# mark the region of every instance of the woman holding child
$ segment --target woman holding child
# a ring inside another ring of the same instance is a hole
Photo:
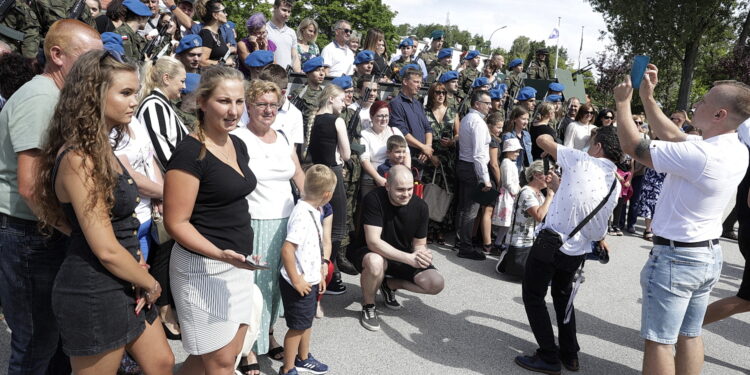
[[[371,191],[380,186],[384,186],[386,179],[382,176],[378,174],[377,170],[387,159],[387,141],[390,136],[395,135],[404,136],[397,127],[389,127],[390,112],[388,103],[384,101],[375,101],[369,109],[372,126],[362,132],[362,141],[366,148],[365,152],[361,155],[360,160],[364,174],[362,174],[361,183],[360,196],[364,197]],[[411,158],[408,154],[408,147],[406,162],[409,168]]]

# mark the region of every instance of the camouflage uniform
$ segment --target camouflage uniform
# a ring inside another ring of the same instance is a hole
[[[438,157],[445,173],[445,181],[441,176],[437,176],[435,182],[438,186],[446,188],[451,192],[455,194],[457,190],[456,185],[457,178],[455,170],[458,155],[456,149],[455,144],[451,147],[446,147],[441,144],[440,140],[444,134],[453,134],[456,112],[449,107],[443,118],[442,122],[437,121],[431,110],[425,110],[426,114],[434,133],[432,145],[434,151],[434,155]],[[442,222],[437,222],[429,219],[429,233],[436,234],[448,234],[454,231],[454,225],[453,221],[455,213],[456,200],[454,199],[451,203],[445,217]],[[431,162],[427,162],[421,179],[425,183],[431,183],[436,172],[440,170],[440,167],[434,167]]]
[[[437,51],[436,51],[428,50],[430,51],[426,51],[419,54],[419,58],[423,60],[424,64],[428,67],[434,62],[438,61],[437,56]],[[429,73],[429,68],[428,71]]]
[[[68,18],[70,11],[76,3],[76,0],[37,0],[35,3],[41,29],[42,35],[46,35],[49,28],[53,23],[59,20]],[[83,9],[78,19],[79,20],[95,28],[96,28],[95,20],[91,15],[89,8],[84,4]]]
[[[463,98],[457,95],[447,94],[447,104],[446,102],[447,107],[455,113],[457,113],[461,102]]]
[[[434,60],[428,67],[428,71],[427,84],[431,85],[432,83],[436,82],[439,77],[444,73],[450,70],[450,66],[446,66],[442,64],[437,60]]]
[[[318,98],[323,89],[321,85],[318,90],[314,90],[305,85],[292,91],[292,97],[297,98],[302,91],[307,88],[302,96],[298,98],[303,102],[303,108],[301,110],[303,117],[304,141],[303,155],[305,160],[307,157],[307,148],[315,115],[318,109]],[[303,159],[301,162],[305,162]]]
[[[351,129],[349,127],[351,119],[355,116],[356,110],[348,107],[339,115],[345,122],[352,151],[350,160],[344,163],[344,179],[347,203],[347,232],[350,236],[345,236],[341,243],[341,247],[344,248],[350,243],[350,238],[354,238],[356,228],[355,223],[355,217],[359,204],[359,197],[360,179],[362,174],[362,170],[360,162],[360,154],[354,151],[364,147],[361,143],[361,122],[358,121],[355,127]]]
[[[465,97],[471,90],[472,84],[476,78],[480,77],[480,72],[475,68],[470,67],[465,69],[460,73],[459,80],[459,89]]]
[[[403,56],[397,60],[393,62],[390,66],[391,68],[392,74],[390,78],[397,83],[401,83],[401,79],[400,70],[405,66],[409,64],[418,64],[418,59],[412,59],[409,61],[405,60]]]
[[[177,115],[189,131],[193,131],[197,123],[197,115],[193,112],[186,111],[182,108],[183,104],[183,99],[176,99],[171,101],[172,107]]]
[[[124,23],[116,29],[115,32],[123,36],[123,45],[127,59],[132,62],[137,62],[141,60],[142,53],[144,48],[147,43],[146,39],[133,30],[127,23]]]
[[[521,74],[523,73],[510,72],[506,77],[506,82],[505,82],[508,87],[508,94],[511,95],[511,99],[514,99],[517,94],[518,94],[518,90],[524,86],[524,80]]]
[[[530,79],[549,80],[549,71],[546,63],[537,61],[538,60],[533,60],[529,65],[526,70],[527,76]]]
[[[40,26],[37,15],[33,11],[23,0],[16,0],[14,5],[11,5],[0,22],[0,25],[4,26],[0,31],[0,40],[6,42],[10,47],[12,52],[16,52],[21,54],[27,58],[35,58],[41,45],[43,39],[40,33]]]

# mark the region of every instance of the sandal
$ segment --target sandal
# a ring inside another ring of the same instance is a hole
[[[644,231],[643,236],[644,239],[647,240],[651,241],[653,237],[653,233],[650,231]]]
[[[247,357],[242,357],[240,364],[237,368],[237,370],[241,373],[245,375],[260,375],[260,368],[259,363],[247,364]],[[241,363],[245,362],[245,364]]]
[[[279,361],[283,361],[284,357],[284,350],[283,346],[280,345],[280,346],[270,349],[267,354],[269,358]]]

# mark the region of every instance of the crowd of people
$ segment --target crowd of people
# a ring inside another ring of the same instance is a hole
[[[92,0],[55,8],[38,18],[23,0],[16,0],[2,21],[17,34],[0,28],[0,225],[0,302],[12,336],[8,374],[107,374],[124,373],[171,374],[176,360],[166,340],[180,340],[188,356],[178,373],[259,374],[258,355],[283,362],[278,374],[326,373],[329,367],[311,354],[313,320],[325,317],[320,298],[348,292],[340,274],[360,275],[362,327],[379,331],[378,292],[386,308],[401,309],[396,291],[438,295],[446,285],[428,245],[452,243],[457,257],[479,261],[497,255],[496,271],[521,280],[524,306],[539,349],[514,361],[528,370],[552,374],[580,369],[573,299],[585,260],[609,260],[606,237],[634,233],[638,217],[646,219],[642,237],[655,245],[641,274],[643,297],[641,335],[645,341],[644,374],[699,374],[702,366],[701,326],[750,309],[748,269],[738,294],[708,306],[708,294],[720,275],[722,257],[718,237],[736,238],[747,258],[750,121],[750,87],[736,81],[720,81],[694,106],[693,119],[682,109],[667,117],[653,97],[659,70],[650,64],[638,91],[646,113],[632,114],[632,85],[629,78],[614,90],[616,108],[600,108],[587,97],[566,97],[566,88],[551,76],[545,49],[537,50],[529,63],[495,54],[485,59],[475,49],[457,54],[444,45],[444,32],[436,30],[423,50],[412,36],[399,41],[393,56],[381,29],[355,30],[346,19],[334,22],[331,42],[322,48],[315,43],[321,31],[315,19],[304,18],[295,30],[288,25],[293,0],[275,0],[270,20],[260,11],[246,19],[247,38],[240,39],[222,0]],[[560,333],[556,343],[545,299],[549,287]],[[282,315],[289,330],[281,343],[272,330]],[[738,186],[736,208],[723,224],[722,214]],[[527,85],[525,79],[548,80],[544,94]],[[304,85],[290,85],[290,71],[306,75]],[[389,96],[379,90],[383,84],[397,85],[399,92]]]

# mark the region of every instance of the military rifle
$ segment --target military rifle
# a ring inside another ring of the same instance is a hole
[[[26,34],[20,31],[11,28],[5,25],[0,24],[0,35],[4,35],[9,38],[21,42],[24,40]],[[15,0],[0,0],[0,22],[2,22],[10,9],[15,5]]]
[[[169,27],[169,23],[164,23],[158,27],[158,35],[148,41],[142,52],[142,61],[144,61],[148,58],[153,59],[158,55],[154,53],[156,48],[158,44],[166,34]]]

